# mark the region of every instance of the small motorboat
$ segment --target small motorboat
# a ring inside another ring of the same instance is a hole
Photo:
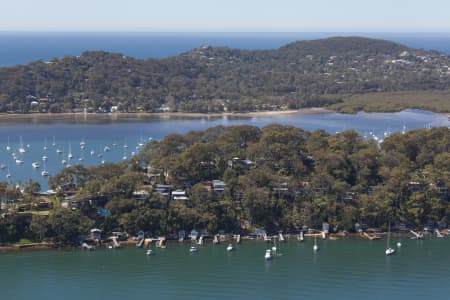
[[[387,256],[391,255],[395,253],[395,250],[392,248],[387,248],[385,252],[385,253]]]
[[[191,246],[189,250],[191,252],[197,252],[198,248],[197,250],[197,247],[193,246]]]
[[[33,168],[36,169],[40,167],[40,166],[39,162],[33,162],[32,165]]]
[[[233,245],[230,243],[227,247],[227,251],[233,251],[234,249]]]

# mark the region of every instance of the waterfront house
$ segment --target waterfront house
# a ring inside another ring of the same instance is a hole
[[[326,222],[322,223],[322,229],[325,234],[329,234],[330,230],[330,224]]]
[[[213,191],[216,193],[223,193],[225,189],[226,185],[226,183],[220,180],[213,180],[212,183]]]
[[[187,195],[186,197],[186,192],[187,191],[178,189],[174,191],[173,190],[171,194],[172,196],[172,200],[178,200],[187,201],[188,199]]]
[[[94,228],[90,230],[91,235],[91,239],[95,241],[99,241],[101,240],[101,236],[102,230],[101,230],[97,228]]]
[[[116,239],[120,241],[127,240],[127,235],[121,232],[112,232],[112,236],[116,237]]]
[[[157,184],[154,190],[154,192],[159,193],[164,196],[169,198],[172,187],[173,186],[169,185]]]
[[[266,231],[263,229],[255,229],[255,231],[249,235],[254,236],[258,239],[263,239],[261,238],[267,235]]]
[[[160,178],[163,172],[164,171],[160,168],[157,168],[151,166],[151,165],[147,165],[149,166],[146,166],[147,173],[147,177],[149,178],[151,182],[157,182]]]
[[[150,193],[146,190],[137,190],[133,192],[132,197],[137,200],[143,200],[147,199],[150,195]]]
[[[256,163],[246,158],[244,158],[234,157],[234,158],[228,161],[227,163],[229,168],[234,169],[247,169],[254,165]]]
[[[288,186],[288,182],[278,182],[280,183],[275,183],[275,185],[273,189],[273,191],[279,194],[287,193],[289,190]]]
[[[137,234],[137,239],[140,240],[145,238],[145,232],[143,231],[139,231]]]
[[[198,236],[198,232],[194,229],[190,232],[189,236],[191,239],[192,240],[196,240]]]

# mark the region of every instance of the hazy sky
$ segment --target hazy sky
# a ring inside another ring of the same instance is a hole
[[[73,0],[2,0],[0,7],[0,30],[91,31],[161,31],[184,32],[188,31],[213,32],[223,31],[230,32],[248,31],[252,32],[285,31],[307,32],[312,31],[356,32],[375,31],[450,32],[450,0],[444,0],[311,0],[224,0],[220,1],[208,0]]]

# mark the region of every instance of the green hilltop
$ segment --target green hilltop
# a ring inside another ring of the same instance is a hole
[[[411,48],[388,41],[358,37],[336,37],[325,39],[295,42],[274,50],[244,50],[221,47],[203,46],[170,58],[138,60],[121,54],[98,51],[88,51],[79,56],[71,56],[0,69],[0,112],[28,113],[33,112],[73,112],[85,110],[104,112],[114,110],[126,112],[150,112],[169,111],[206,113],[210,112],[294,109],[306,107],[330,106],[341,111],[352,112],[368,107],[376,111],[388,111],[414,107],[443,112],[450,112],[450,57],[442,53]],[[410,95],[419,92],[424,96],[420,100],[410,101]],[[390,101],[390,93],[395,93],[394,106]],[[368,98],[357,98],[368,94]]]

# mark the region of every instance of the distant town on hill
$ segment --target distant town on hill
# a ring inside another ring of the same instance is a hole
[[[121,54],[98,51],[89,51],[77,56],[70,56],[11,67],[0,68],[0,112],[10,113],[53,112],[187,112],[210,113],[294,109],[309,107],[329,107],[343,112],[370,111],[396,111],[406,108],[419,108],[442,112],[450,112],[450,56],[439,52],[414,49],[388,41],[358,37],[335,37],[326,39],[294,42],[275,50],[245,50],[203,46],[171,58],[138,60]]]

